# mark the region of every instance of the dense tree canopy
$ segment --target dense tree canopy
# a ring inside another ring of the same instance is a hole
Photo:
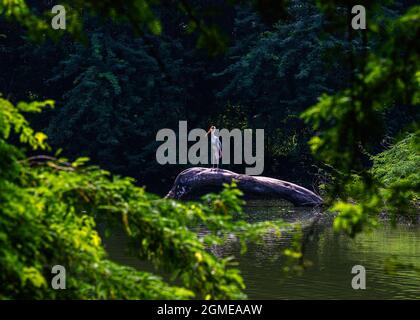
[[[367,1],[369,30],[353,30],[350,26],[352,1],[203,1],[136,0],[126,1],[62,1],[69,13],[68,30],[56,32],[49,27],[50,1],[0,1],[0,138],[0,298],[242,298],[244,285],[239,272],[230,259],[220,259],[206,250],[206,246],[223,242],[227,233],[241,233],[243,246],[247,239],[256,240],[268,230],[279,232],[283,222],[247,223],[240,219],[241,207],[240,192],[230,185],[219,195],[208,195],[203,203],[179,203],[147,194],[141,184],[165,194],[181,166],[163,167],[155,162],[156,132],[163,128],[177,129],[179,120],[188,120],[190,127],[265,128],[265,174],[316,186],[327,198],[330,211],[338,214],[333,223],[337,231],[343,230],[352,236],[375,223],[379,213],[387,212],[395,222],[402,216],[417,220],[420,185],[419,133],[420,71],[419,47],[420,29],[420,7],[409,1],[390,3]],[[97,227],[100,223],[110,230],[123,229],[130,240],[130,248],[139,258],[150,261],[160,270],[172,274],[172,281],[120,265],[108,259]],[[49,267],[63,259],[75,274],[64,293],[47,290]],[[203,240],[190,228],[199,225],[207,228],[209,233]],[[297,245],[286,253],[296,259],[302,258]],[[86,156],[103,168],[86,166]],[[52,148],[46,144],[47,134]]]

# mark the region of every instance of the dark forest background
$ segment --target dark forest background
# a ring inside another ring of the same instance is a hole
[[[165,0],[155,10],[162,24],[162,34],[158,36],[146,32],[142,37],[134,35],[131,27],[79,12],[84,16],[86,38],[83,43],[65,34],[59,41],[47,40],[40,43],[28,41],[26,33],[18,24],[0,20],[0,91],[10,101],[56,99],[56,108],[31,118],[34,129],[45,131],[54,149],[62,148],[62,155],[72,160],[83,155],[91,158],[92,162],[115,173],[136,178],[140,185],[147,185],[149,191],[164,194],[183,167],[171,165],[161,166],[155,160],[157,130],[171,128],[177,131],[179,120],[187,120],[190,129],[198,127],[206,129],[213,124],[220,128],[265,128],[265,175],[292,181],[311,187],[320,179],[321,168],[310,153],[307,140],[315,133],[299,116],[305,109],[314,104],[322,93],[332,94],[349,86],[356,64],[347,58],[351,46],[355,57],[363,55],[363,50],[373,50],[381,40],[379,36],[366,42],[361,31],[353,33],[351,40],[347,31],[338,27],[310,1],[292,0],[279,20],[248,5],[233,6],[225,1],[189,1],[207,25],[214,25],[223,30],[225,47],[218,51],[196,43],[197,31],[186,16],[179,12],[177,1]],[[382,113],[386,123],[384,139],[376,148],[378,152],[388,146],[404,127],[419,117],[416,110],[395,105]],[[383,16],[394,17],[405,11],[413,1],[398,1],[383,7]],[[51,1],[32,1],[32,6],[41,12],[51,7]],[[223,166],[228,169],[244,172],[241,166]]]

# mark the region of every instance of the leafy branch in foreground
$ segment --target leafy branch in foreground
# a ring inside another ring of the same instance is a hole
[[[418,168],[419,131],[417,121],[404,131],[411,132],[411,141],[405,151],[408,158],[402,157],[395,161],[392,154],[400,152],[403,146],[407,146],[405,139],[392,150],[372,158],[376,164],[371,171],[366,165],[371,148],[378,144],[382,135],[383,114],[385,110],[399,104],[409,108],[418,108],[419,102],[420,83],[419,79],[420,61],[416,44],[419,32],[420,6],[413,6],[406,13],[394,20],[389,20],[385,38],[379,49],[372,52],[360,72],[355,78],[352,87],[335,95],[323,95],[316,104],[305,111],[301,117],[314,128],[316,135],[309,141],[313,154],[340,173],[336,175],[329,194],[333,195],[331,210],[339,213],[334,223],[336,229],[346,231],[349,235],[354,235],[365,227],[375,225],[375,219],[379,213],[386,211],[395,216],[404,216],[415,217],[419,213],[413,213],[415,207],[408,205],[418,196],[420,180],[418,174],[410,174],[409,176],[395,175],[396,180],[388,178],[399,169],[390,170],[388,175],[384,175],[378,165],[389,170],[391,166]],[[371,28],[374,33],[376,28]]]

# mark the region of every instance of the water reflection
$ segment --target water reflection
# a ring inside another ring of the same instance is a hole
[[[386,260],[396,257],[400,262],[420,268],[420,226],[398,225],[395,229],[383,224],[371,233],[360,234],[354,239],[332,232],[331,219],[313,209],[292,207],[286,203],[278,201],[254,200],[248,202],[245,210],[247,219],[251,222],[280,219],[301,224],[307,229],[310,225],[312,233],[305,243],[305,258],[311,261],[313,265],[300,274],[283,272],[284,258],[281,253],[290,243],[293,233],[287,232],[281,237],[265,237],[263,244],[249,244],[247,253],[241,255],[238,243],[233,239],[224,246],[212,249],[216,255],[234,255],[238,259],[247,288],[246,291],[250,299],[420,299],[420,273],[412,268],[398,270],[392,274],[385,271]],[[144,269],[145,265],[123,251],[124,239],[117,236],[107,242],[107,249],[114,260]],[[351,280],[354,275],[350,273],[352,268],[356,264],[363,265],[366,269],[366,290],[352,290]]]
[[[402,263],[420,267],[420,227],[402,225],[392,228],[386,225],[382,225],[370,233],[360,234],[354,239],[333,232],[331,226],[331,219],[320,219],[316,224],[311,240],[306,243],[304,256],[314,264],[299,275],[287,275],[282,272],[282,258],[277,256],[277,252],[282,250],[288,242],[288,237],[273,240],[268,250],[263,246],[252,246],[246,254],[238,257],[246,284],[249,298],[262,299],[394,299],[402,298],[411,299],[420,298],[420,274],[412,269],[404,270],[398,269],[395,274],[390,274],[385,271],[386,260],[395,257]],[[261,203],[257,202],[249,203],[247,210],[256,220],[258,216],[267,216],[276,217],[276,213],[288,221],[299,220],[304,223],[313,216],[314,212],[307,209],[294,209],[280,203]],[[366,290],[353,290],[351,286],[351,280],[353,276],[351,272],[352,267],[358,264],[363,265],[366,269],[367,286]],[[290,219],[284,212],[291,212]]]

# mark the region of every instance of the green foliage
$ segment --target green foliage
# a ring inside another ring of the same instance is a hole
[[[210,299],[244,298],[244,284],[238,269],[234,268],[232,257],[218,258],[206,250],[206,245],[221,244],[228,234],[241,234],[241,242],[244,249],[247,240],[256,240],[268,231],[279,234],[283,222],[266,222],[250,225],[241,219],[241,193],[233,186],[228,186],[218,195],[209,195],[204,199],[206,204],[194,203],[180,203],[172,200],[158,199],[133,184],[133,179],[114,176],[99,168],[82,166],[86,158],[67,166],[64,159],[50,160],[43,165],[23,159],[21,154],[12,155],[9,151],[16,148],[6,143],[6,130],[0,137],[0,158],[9,157],[7,171],[14,170],[12,175],[0,178],[0,234],[1,298],[35,298],[118,299],[175,298],[182,299],[194,297]],[[107,259],[101,237],[96,228],[98,222],[107,229],[124,228],[133,252],[141,259],[151,261],[155,267],[172,275],[172,280],[180,280],[181,286],[174,286],[151,274],[116,264]],[[0,108],[0,118],[5,126],[28,136],[32,135],[26,121],[17,108],[5,100],[1,101],[6,108]],[[57,263],[67,268],[67,290],[51,290],[48,283],[51,267]],[[26,111],[38,111],[51,101],[43,103],[19,104],[19,108]],[[200,238],[192,227],[206,228],[208,232],[204,238]],[[36,147],[45,145],[35,138],[30,138]]]
[[[109,0],[92,0],[88,1],[78,0],[64,0],[59,3],[65,7],[67,16],[66,31],[80,39],[84,39],[83,12],[124,23],[129,23],[137,34],[143,36],[148,33],[155,35],[161,35],[163,27],[159,15],[159,8],[163,6],[160,0],[132,0],[121,2]],[[230,0],[227,4],[216,4],[197,1],[181,0],[175,7],[176,13],[184,16],[189,33],[196,32],[196,44],[198,48],[206,48],[210,54],[220,54],[226,50],[228,43],[228,37],[212,20],[215,12],[220,12],[227,6],[248,3],[258,10],[267,23],[272,24],[285,15],[285,1]],[[30,37],[35,40],[43,40],[47,37],[57,39],[62,36],[64,32],[54,32],[48,23],[52,15],[50,11],[51,7],[39,5],[28,5],[26,0],[0,0],[0,14],[11,20],[16,21],[26,29]]]
[[[138,31],[145,29],[155,34],[160,34],[161,30],[160,22],[156,17],[151,7],[159,2],[154,0],[140,0],[126,1],[123,3],[112,1],[78,1],[63,1],[59,4],[66,8],[66,14],[68,18],[66,25],[67,31],[78,37],[82,37],[82,20],[81,7],[92,14],[97,14],[119,20],[131,22]],[[0,3],[0,15],[4,15],[8,18],[16,21],[27,29],[29,34],[33,39],[38,40],[45,39],[45,34],[49,37],[56,38],[63,35],[56,32],[50,27],[51,7],[45,7],[33,5],[29,6],[26,1],[18,0],[2,0]]]
[[[29,125],[26,119],[22,116],[21,111],[32,112],[40,112],[44,107],[53,105],[52,101],[26,103],[19,103],[16,107],[11,103],[0,96],[0,179],[15,179],[20,169],[16,159],[21,155],[21,151],[17,148],[3,140],[9,138],[12,132],[19,137],[20,142],[29,144],[34,149],[45,149],[48,147],[45,141],[46,136],[41,132],[35,132]]]
[[[39,148],[44,149],[48,148],[45,143],[46,135],[41,132],[34,133],[34,131],[29,125],[26,119],[22,116],[21,112],[41,112],[42,109],[47,106],[52,106],[55,104],[51,99],[43,102],[34,102],[28,103],[22,102],[18,103],[16,107],[11,104],[7,99],[0,98],[0,105],[1,109],[0,120],[0,133],[5,139],[9,138],[12,128],[14,132],[19,135],[20,142],[27,143],[35,150]]]
[[[266,137],[266,167],[269,173],[287,176],[292,169],[298,172],[310,170],[313,160],[307,147],[307,142],[312,132],[299,118],[299,114],[316,101],[317,97],[326,92],[331,93],[344,86],[348,70],[347,63],[335,54],[346,46],[343,36],[325,35],[324,28],[329,22],[311,1],[289,1],[288,12],[288,19],[281,20],[268,30],[262,23],[258,15],[246,8],[238,10],[234,28],[234,41],[227,54],[229,64],[223,71],[213,74],[222,84],[217,94],[221,104],[226,106],[221,111],[219,122],[228,127],[238,127],[238,122],[245,128],[264,128]]]
[[[116,35],[111,35],[116,27],[105,26],[94,30],[89,36],[89,45],[85,46],[75,43],[68,48],[68,55],[55,69],[48,84],[58,86],[62,83],[66,83],[65,90],[62,99],[62,107],[54,113],[46,131],[53,146],[63,147],[66,155],[81,155],[90,157],[96,163],[106,166],[109,170],[122,174],[143,178],[145,173],[154,175],[163,168],[154,161],[156,144],[155,139],[156,131],[166,127],[176,129],[178,117],[186,117],[185,103],[186,87],[191,82],[181,74],[183,62],[180,57],[181,46],[175,41],[163,39],[160,55],[165,58],[166,72],[171,78],[180,80],[175,82],[165,80],[154,57],[150,55],[144,42],[140,39],[133,39],[132,34],[121,28]]]
[[[418,53],[413,42],[418,32],[418,25],[415,18],[415,14],[420,8],[415,7],[394,22],[390,22],[391,29],[388,33],[388,42],[384,43],[378,53],[372,53],[366,64],[366,72],[358,76],[355,84],[351,88],[335,95],[325,95],[320,98],[319,102],[304,112],[301,117],[313,125],[315,130],[322,130],[322,133],[311,140],[312,150],[328,163],[338,169],[347,169],[348,174],[353,169],[358,169],[360,165],[360,155],[364,152],[363,148],[368,148],[370,142],[377,140],[381,132],[381,111],[390,106],[396,101],[418,105],[417,97],[419,86],[416,76],[419,68]],[[394,56],[402,57],[395,61]]]
[[[417,222],[420,200],[420,154],[419,131],[414,134],[409,134],[389,149],[373,157],[374,164],[371,170],[374,177],[380,181],[382,185],[380,193],[384,199],[385,204],[385,208],[389,213],[394,224],[402,216],[407,218],[413,222]]]
[[[55,32],[49,27],[50,9],[38,4],[27,6],[26,1],[4,0],[0,2],[1,26],[5,25],[3,18],[18,22],[34,40],[61,38],[60,50],[48,43],[38,46],[22,43],[22,32],[11,25],[1,36],[0,53],[2,66],[1,85],[11,99],[0,98],[0,268],[0,298],[243,298],[244,283],[231,258],[219,259],[206,250],[207,245],[221,244],[228,233],[245,235],[240,240],[244,250],[247,239],[257,240],[268,229],[278,233],[282,224],[268,222],[250,225],[241,220],[240,193],[230,185],[219,195],[208,195],[202,204],[157,199],[135,185],[134,180],[112,175],[98,168],[83,166],[87,158],[81,158],[69,165],[65,159],[46,158],[43,163],[25,159],[24,152],[5,139],[16,137],[34,149],[48,149],[45,135],[34,131],[20,112],[38,112],[53,101],[12,104],[8,102],[26,98],[42,100],[49,85],[54,85],[54,92],[63,104],[62,108],[39,120],[38,127],[47,126],[53,145],[62,146],[72,157],[87,156],[116,172],[131,175],[139,170],[154,175],[161,169],[154,164],[154,134],[163,127],[175,128],[180,118],[208,127],[211,118],[218,121],[217,126],[265,128],[267,137],[267,167],[272,173],[285,175],[295,167],[297,172],[307,172],[313,161],[306,148],[307,137],[316,134],[310,141],[311,151],[329,173],[330,179],[326,184],[331,200],[330,210],[338,213],[333,226],[351,235],[376,225],[378,215],[385,211],[395,223],[402,215],[414,221],[418,218],[419,173],[418,107],[420,100],[420,63],[418,47],[420,6],[412,6],[403,14],[391,13],[377,1],[367,1],[369,31],[352,31],[348,22],[354,1],[230,1],[227,6],[199,1],[183,1],[168,8],[156,0],[108,1],[62,1],[69,13],[68,32],[85,40],[85,47],[63,36],[65,32]],[[151,261],[158,269],[170,273],[177,286],[154,275],[118,265],[108,260],[96,226],[99,222],[109,228],[123,228],[130,240],[131,249],[139,258]],[[69,270],[68,290],[61,292],[47,288],[51,265],[64,264]],[[382,154],[380,141],[392,132],[404,138]],[[292,260],[301,259],[299,241],[284,253]],[[218,19],[215,13],[239,3],[251,5],[236,7]],[[202,50],[193,50],[197,46],[208,50],[214,60],[203,61]],[[390,130],[389,117],[397,113],[398,128]],[[202,239],[191,229],[205,228],[209,231]],[[82,21],[80,11],[73,8],[84,8],[90,14]],[[125,24],[129,24],[141,38],[135,38]],[[16,65],[28,60],[32,62],[31,68]],[[226,58],[214,57],[227,49]],[[100,28],[96,15],[104,19]],[[41,52],[52,59],[38,58]],[[91,31],[84,37],[83,28]],[[234,15],[234,26],[228,24]],[[232,42],[225,35],[232,33]],[[212,99],[215,92],[219,100]]]
[[[387,186],[405,179],[413,181],[420,181],[420,157],[419,150],[420,142],[418,133],[416,134],[409,134],[390,148],[374,156],[373,157],[374,165],[373,163],[372,171],[373,175],[385,185]]]
[[[365,163],[368,157],[383,134],[383,114],[387,108],[404,105],[408,108],[418,108],[419,103],[418,98],[419,86],[417,75],[420,68],[417,48],[415,42],[419,32],[418,15],[420,6],[414,6],[403,15],[388,22],[389,27],[378,50],[372,51],[366,61],[361,61],[360,73],[355,76],[351,88],[334,95],[323,95],[318,102],[303,113],[302,117],[306,122],[311,124],[318,134],[310,140],[311,149],[316,156],[334,169],[334,183],[330,191],[332,195],[339,198],[332,206],[332,210],[340,212],[334,224],[337,229],[342,229],[352,235],[360,231],[372,221],[370,217],[384,211],[390,212],[394,222],[398,216],[409,216],[412,220],[416,220],[417,212],[409,205],[414,193],[418,193],[419,178],[418,174],[412,174],[410,170],[403,173],[409,167],[416,172],[418,165],[418,145],[417,138],[411,136],[390,150],[373,158],[375,164],[371,172]],[[410,127],[417,131],[418,125],[415,121]],[[396,159],[396,154],[408,156]],[[383,174],[386,170],[390,174]],[[389,170],[393,165],[395,169]],[[374,27],[373,32],[378,32]]]
[[[378,214],[385,213],[390,220],[394,224],[402,219],[414,223],[418,220],[420,181],[420,162],[418,138],[418,134],[409,134],[390,148],[372,157],[373,165],[370,171],[374,180],[373,184],[369,185],[359,176],[353,174],[352,181],[345,185],[344,195],[348,198],[348,201],[337,201],[331,206],[330,211],[339,213],[334,222],[334,228],[338,231],[343,230],[353,236],[364,229],[368,229],[377,226]]]

